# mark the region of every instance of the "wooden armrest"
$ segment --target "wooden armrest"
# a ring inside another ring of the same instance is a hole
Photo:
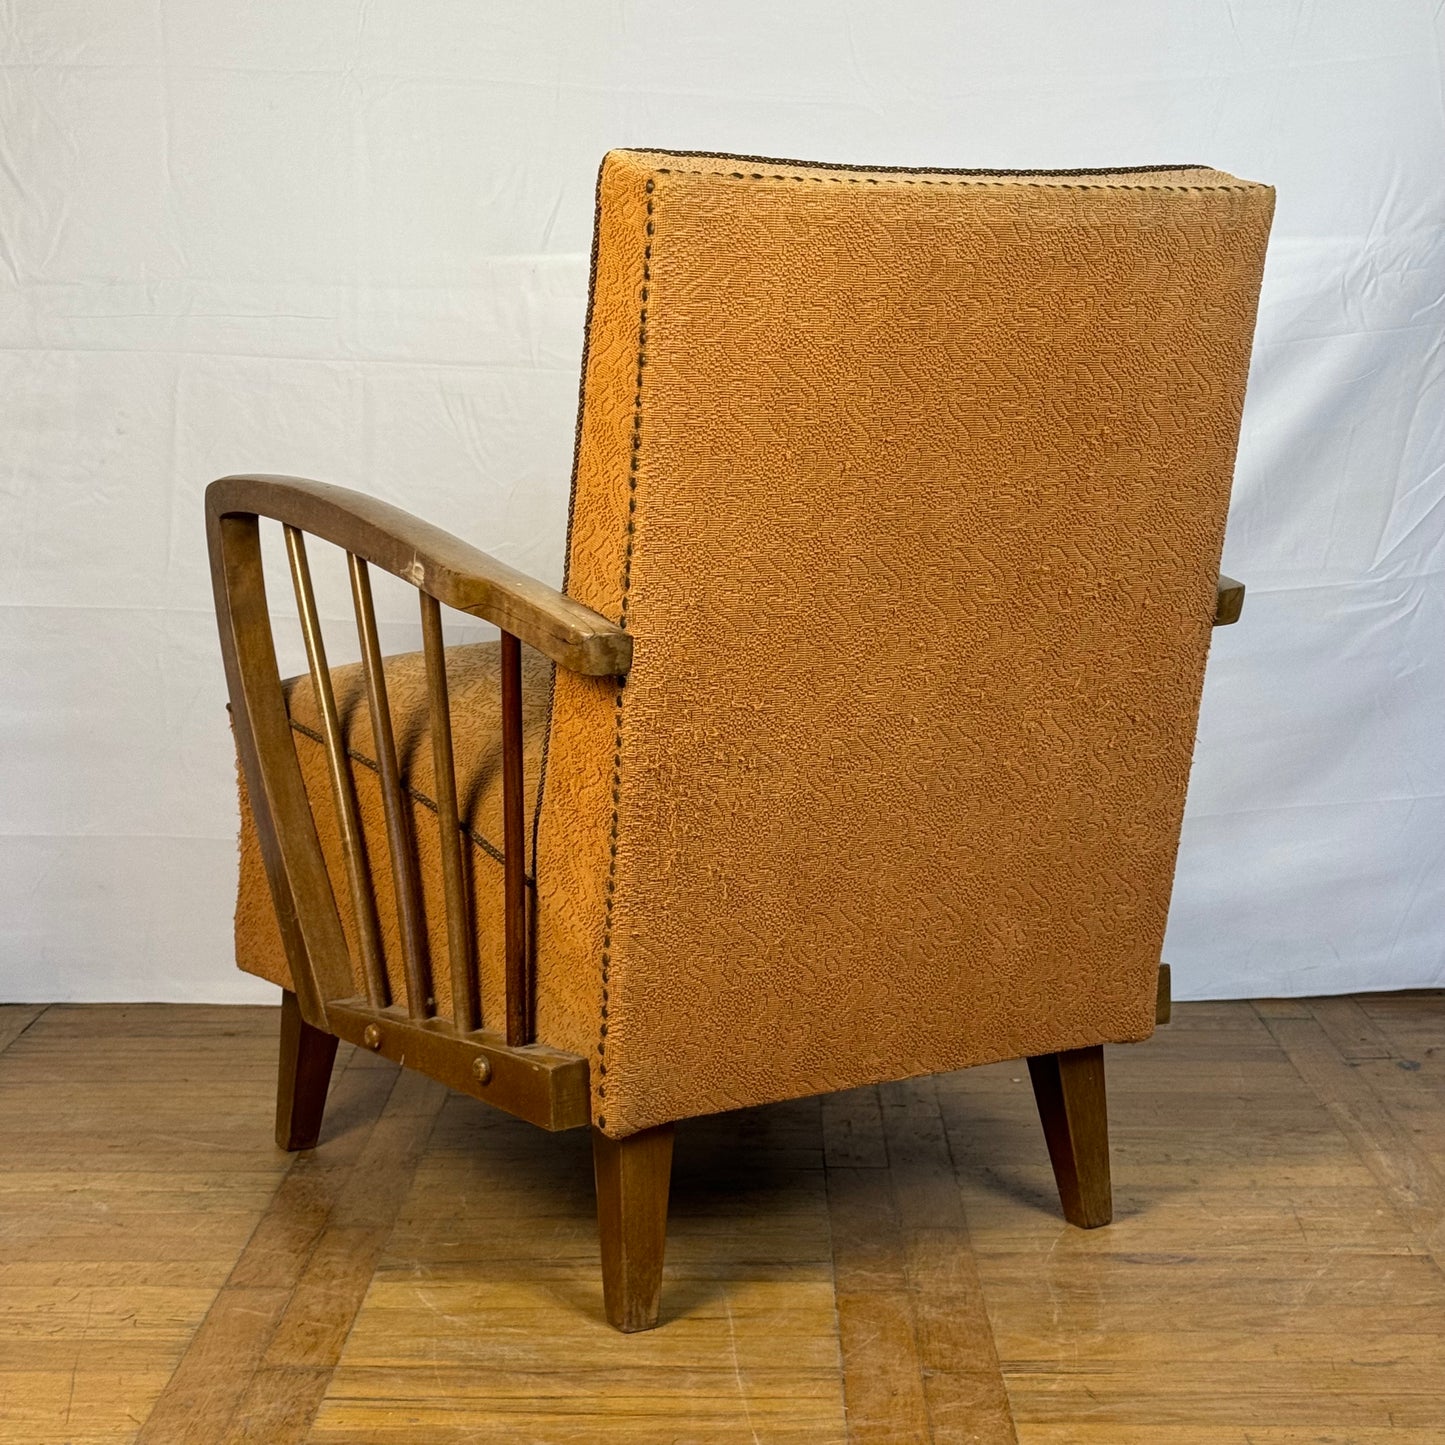
[[[1221,574],[1217,586],[1216,610],[1214,618],[1214,626],[1230,625],[1238,621],[1241,615],[1246,591],[1245,584]]]
[[[573,672],[602,676],[627,674],[631,663],[633,640],[625,630],[555,589],[503,563],[437,527],[387,503],[351,490],[312,480],[272,475],[237,475],[215,480],[206,491],[207,512],[215,521],[235,516],[267,517],[329,542],[413,585],[445,605],[482,618],[523,641]]]

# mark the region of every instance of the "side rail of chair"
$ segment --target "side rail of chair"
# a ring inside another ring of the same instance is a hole
[[[1233,625],[1240,619],[1246,591],[1245,584],[1222,574],[1218,579],[1213,626]],[[1172,984],[1171,969],[1168,963],[1161,962],[1158,969],[1156,1001],[1156,1025],[1168,1025],[1172,1016]]]
[[[551,1129],[588,1123],[587,1061],[533,1043],[535,993],[527,939],[520,646],[525,641],[561,666],[589,675],[623,675],[630,667],[632,639],[625,631],[584,606],[397,508],[339,487],[288,477],[235,476],[211,483],[205,500],[212,575],[237,744],[300,1011],[309,1024],[385,1055]],[[441,618],[443,604],[500,627],[504,848],[505,1016],[498,1025],[482,1018],[457,795]],[[453,1017],[437,1017],[411,809],[400,773],[371,590],[369,565],[413,584],[419,594],[436,788]],[[375,893],[362,841],[359,810],[324,647],[306,550],[307,533],[346,551],[382,800],[405,979],[405,1000],[391,998]],[[281,523],[322,728],[364,991],[357,997],[349,952],[299,765],[281,684],[263,578],[259,523],[263,517]]]

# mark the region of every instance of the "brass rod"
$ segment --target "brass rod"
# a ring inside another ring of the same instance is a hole
[[[444,644],[439,602],[427,593],[419,592],[429,703],[441,861],[445,894],[453,1020],[458,1031],[470,1032],[481,1027],[477,980],[472,961],[472,932],[465,879],[463,846],[459,815]]]
[[[434,1001],[431,996],[426,934],[416,856],[409,817],[410,805],[401,783],[367,564],[353,553],[348,554],[355,611],[382,795],[406,979],[408,1012],[412,1018],[430,1018]]]
[[[533,1029],[533,997],[528,965],[525,885],[526,856],[523,817],[523,753],[520,650],[519,638],[504,631],[501,636],[500,662],[503,752],[505,969],[506,1041],[514,1046],[531,1042]]]
[[[286,524],[284,534],[311,678],[321,718],[339,834],[343,851],[367,999],[373,1007],[386,1007],[389,997],[374,893],[365,857],[354,782],[347,759],[305,547],[304,533]]]

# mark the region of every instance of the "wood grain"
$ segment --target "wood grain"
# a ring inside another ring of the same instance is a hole
[[[41,1013],[0,1055],[0,1091],[8,1121],[0,1136],[0,1438],[10,1443],[132,1440],[166,1384],[284,1176],[289,1161],[271,1145],[271,1101],[276,1084],[276,1009],[135,1006],[83,1007],[56,1005]]]
[[[45,1012],[46,1005],[0,1004],[0,1051],[4,1050],[12,1042],[22,1034]]]
[[[621,1337],[603,1319],[588,1137],[550,1134],[343,1046],[319,1148],[291,1158],[269,1140],[277,1018],[275,1009],[60,1006],[1,1010],[0,1099],[10,1106],[0,1144],[0,1442],[181,1441],[368,1444],[498,1438],[555,1442],[975,1442],[998,1445],[1423,1445],[1445,1439],[1445,1274],[1438,1249],[1445,1157],[1445,995],[1177,1005],[1169,1031],[1109,1055],[1116,1222],[1086,1233],[1062,1222],[1025,1066],[1018,1062],[695,1121],[677,1130],[662,1328]]]
[[[371,728],[373,753],[378,769],[406,984],[406,1009],[412,1019],[431,1018],[434,1012],[427,931],[422,907],[420,874],[412,828],[412,809],[402,781],[385,678],[384,666],[367,563],[353,553],[347,557]]]
[[[276,1147],[289,1152],[314,1148],[320,1133],[338,1042],[335,1036],[313,1028],[301,1017],[299,1003],[294,993],[284,990],[281,1012],[275,1134]]]
[[[667,1125],[614,1141],[597,1129],[592,1130],[594,1175],[597,1198],[604,1306],[610,1324],[629,1334],[654,1328],[659,1321],[674,1138],[673,1126]]]
[[[231,477],[207,489],[207,529],[215,605],[237,749],[291,984],[302,1020],[312,1028],[365,1047],[553,1129],[589,1122],[585,1058],[529,1044],[535,1003],[527,940],[520,642],[550,622],[581,629],[577,663],[631,655],[630,635],[540,584],[534,584],[413,517],[358,494],[286,477]],[[411,809],[404,792],[370,582],[371,561],[419,588],[428,658],[451,973],[462,980],[472,971],[461,939],[470,937],[460,850],[439,601],[498,620],[516,611],[521,621],[501,641],[504,833],[505,1015],[501,1037],[469,1028],[478,1012],[470,981],[455,988],[453,1019],[438,1020]],[[404,1010],[376,1007],[387,991],[377,955],[366,939],[376,897],[355,831],[355,798],[321,639],[303,534],[310,530],[346,549],[375,762],[378,771],[406,996]],[[314,813],[300,770],[272,635],[259,535],[262,515],[283,522],[312,679],[322,716],[350,891],[356,908],[366,1000],[356,999],[351,960]],[[282,1142],[293,1142],[289,1119],[281,1119]]]
[[[527,929],[525,832],[523,818],[523,754],[521,649],[519,639],[504,631],[500,641],[501,726],[503,746],[505,990],[505,1033],[508,1046],[530,1044],[534,1035],[535,989],[530,970]]]
[[[1343,1075],[1367,1084],[1341,1057],[1305,1004],[1291,999],[1256,1009],[1244,1004],[1179,1004],[1171,1029],[1142,1046],[1111,1052],[1110,1111],[1115,1140],[1116,1215],[1112,1228],[1085,1233],[1062,1228],[1050,1208],[1047,1170],[1018,1145],[1018,1126],[1028,1117],[1027,1085],[1017,1065],[998,1065],[940,1081],[979,1269],[1020,1442],[1057,1442],[1350,1441],[1427,1439],[1445,1430],[1445,1407],[1433,1382],[1445,1361],[1445,1278],[1411,1227],[1408,1208],[1390,1207],[1401,1141],[1357,1090],[1344,1114],[1329,1103],[1344,1096]],[[1302,1072],[1274,1035],[1295,1030],[1290,1049],[1314,1061]]]
[[[578,1132],[547,1138],[519,1121],[457,1096],[448,1101],[318,1415],[313,1439],[331,1442],[459,1441],[496,1438],[552,1442],[797,1441],[843,1442],[845,1434],[828,1252],[828,1222],[816,1101],[698,1121],[679,1135],[675,1152],[662,1328],[624,1337],[604,1321],[588,1136]]]
[[[1111,1222],[1112,1206],[1104,1058],[1102,1045],[1030,1058],[1027,1062],[1065,1218],[1080,1228],[1099,1228]]]
[[[318,481],[285,475],[229,476],[211,483],[206,494],[208,524],[213,530],[225,521],[263,516],[324,539],[434,596],[442,604],[478,616],[523,640],[566,668],[591,675],[619,675],[628,672],[632,651],[632,636],[615,624],[553,588],[510,567],[435,526],[374,497]]]
[[[373,1098],[384,1092],[386,1101],[377,1122],[342,1135],[319,1163],[319,1153],[301,1156],[245,1247],[141,1431],[139,1442],[211,1442],[233,1436],[246,1416],[244,1403],[262,1366],[329,1372],[336,1362],[445,1091],[426,1077],[368,1061],[348,1076]],[[292,1399],[280,1419],[272,1419],[270,1441],[304,1440],[320,1393],[303,1389],[297,1399],[295,1377],[284,1379]]]
[[[1360,1050],[1361,1029],[1346,1028],[1335,1000],[1321,1000],[1312,1005],[1310,1019],[1271,1019],[1267,1027],[1377,1181],[1388,1201],[1422,1246],[1445,1271],[1445,1173],[1417,1142],[1408,1126],[1399,1118],[1386,1093],[1372,1084],[1370,1074],[1362,1074],[1356,1065],[1362,1058],[1378,1058],[1376,1043],[1388,1050],[1383,1037],[1361,1012],[1367,1049]]]
[[[356,794],[326,655],[323,628],[316,603],[303,532],[286,525],[284,533],[314,696],[322,725],[339,840],[344,859],[353,918],[367,999],[371,1007],[386,1007],[390,1001],[375,898],[364,848]],[[435,601],[419,594],[435,608]]]
[[[459,811],[446,658],[440,604],[425,592],[418,594],[422,625],[428,692],[429,729],[432,741],[440,858],[444,890],[453,1022],[458,1031],[472,1031],[481,1026],[478,980],[474,965],[473,922],[467,891],[465,860]]]

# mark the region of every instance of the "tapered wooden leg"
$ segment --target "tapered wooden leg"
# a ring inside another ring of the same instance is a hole
[[[1033,1087],[1065,1218],[1080,1228],[1094,1228],[1110,1223],[1112,1212],[1105,1077],[1102,1045],[1034,1057],[1028,1060]]]
[[[283,990],[275,1135],[278,1147],[289,1152],[312,1148],[317,1143],[338,1041],[335,1036],[312,1027],[302,1017],[296,995],[289,990]]]
[[[674,1130],[670,1123],[614,1141],[593,1128],[593,1154],[597,1196],[605,1310],[608,1322],[623,1333],[651,1329],[658,1324]]]

